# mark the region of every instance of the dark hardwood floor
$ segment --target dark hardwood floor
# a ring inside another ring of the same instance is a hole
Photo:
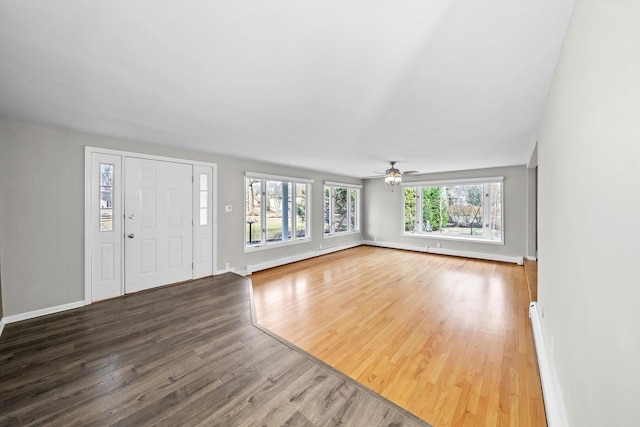
[[[0,339],[0,426],[25,425],[111,425],[134,426],[142,425],[271,426],[287,425],[306,426],[423,426],[427,424],[383,398],[317,360],[253,325],[250,306],[251,288],[248,279],[228,273],[223,275],[127,296],[65,312],[7,325]]]

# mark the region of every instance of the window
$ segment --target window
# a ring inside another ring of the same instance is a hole
[[[100,225],[99,227],[100,231],[113,231],[113,217],[114,207],[113,203],[114,197],[114,184],[113,180],[114,168],[114,164],[108,164],[100,163],[99,167],[100,201],[99,211],[100,213]]]
[[[360,186],[345,184],[326,182],[324,189],[324,231],[325,237],[342,233],[355,232],[359,232],[360,222]]]
[[[415,183],[404,184],[404,234],[408,235],[503,243],[503,215],[502,208],[503,204],[502,177],[480,179]]]
[[[245,248],[254,248],[277,244],[292,243],[309,239],[309,203],[307,197],[311,190],[312,181],[304,179],[268,176],[260,174],[246,173],[245,183]]]
[[[200,189],[199,192],[199,225],[204,226],[208,225],[208,174],[202,172],[199,176]]]

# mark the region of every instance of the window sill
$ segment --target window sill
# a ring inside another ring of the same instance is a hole
[[[491,240],[477,237],[473,237],[453,236],[437,234],[415,233],[406,232],[402,234],[405,237],[413,237],[431,239],[444,240],[448,240],[466,242],[486,244],[497,245],[504,245],[504,239],[500,240]]]
[[[244,253],[254,252],[257,251],[275,248],[290,246],[304,243],[308,243],[312,241],[310,237],[308,238],[300,239],[283,241],[263,244],[264,245],[246,246],[244,248]]]
[[[323,239],[329,239],[334,238],[351,235],[356,235],[361,234],[360,230],[356,230],[358,231],[346,231],[334,233],[327,233],[323,234]]]

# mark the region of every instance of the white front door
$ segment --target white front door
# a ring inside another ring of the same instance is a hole
[[[163,285],[193,279],[192,235],[193,237],[192,193],[193,165],[172,162],[125,157],[125,187],[124,226],[125,254],[125,294]]]

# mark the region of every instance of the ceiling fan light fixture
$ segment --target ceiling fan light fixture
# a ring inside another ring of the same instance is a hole
[[[397,174],[393,174],[393,175],[390,174],[385,177],[385,183],[392,186],[397,185],[401,183],[401,175]]]
[[[395,167],[395,161],[391,161],[390,164],[391,164],[391,168],[387,169],[385,172],[385,183],[391,186],[398,185],[401,183],[402,179],[402,173],[396,168]]]

